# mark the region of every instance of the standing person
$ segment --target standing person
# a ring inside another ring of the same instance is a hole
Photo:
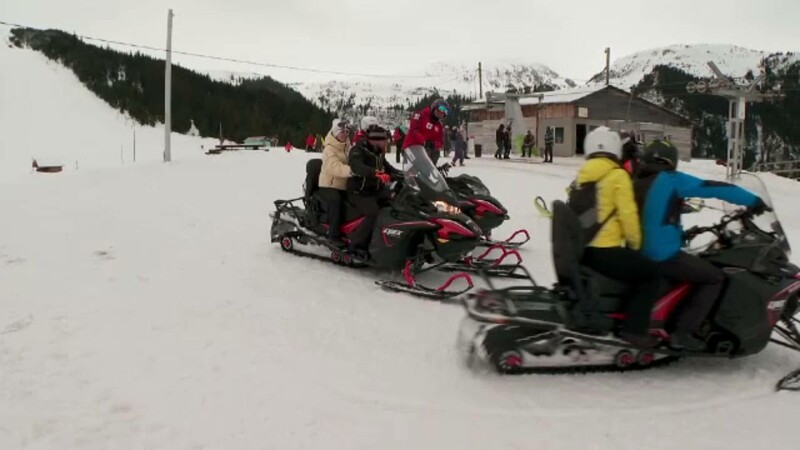
[[[452,161],[451,165],[455,166],[458,161],[460,166],[464,166],[464,159],[466,155],[467,149],[467,143],[465,139],[463,130],[456,130],[456,136],[454,142],[454,157]]]
[[[445,140],[443,150],[444,157],[447,158],[449,155],[453,147],[453,141],[451,132],[448,126],[444,126],[444,138]]]
[[[544,157],[544,163],[552,163],[554,140],[554,133],[552,127],[549,126],[546,128],[544,140],[545,144]],[[588,156],[588,150],[584,150],[587,152]]]
[[[345,244],[342,240],[341,231],[345,193],[348,179],[353,175],[348,162],[350,146],[349,133],[349,124],[343,119],[334,119],[332,127],[325,140],[325,145],[322,155],[322,167],[318,181],[319,187],[319,195],[325,204],[329,220],[328,237],[333,245],[340,248],[344,248]]]
[[[504,150],[503,159],[510,159],[510,152],[512,148],[512,140],[511,123],[506,128],[504,132],[503,137]]]
[[[313,152],[316,140],[315,136],[311,133],[309,133],[306,140],[305,144],[306,144],[305,148],[306,152]]]
[[[403,149],[417,145],[423,146],[434,165],[437,163],[441,149],[444,145],[444,127],[443,123],[450,112],[450,107],[444,99],[439,98],[429,106],[411,116],[408,132],[403,144]]]
[[[532,134],[531,130],[528,130],[526,135],[525,135],[522,147],[522,158],[526,157],[526,150],[527,152],[527,156],[529,159],[532,155],[532,150],[535,144],[535,139]]]
[[[504,133],[505,125],[501,123],[498,127],[496,131],[496,141],[497,149],[494,156],[497,159],[501,159],[504,147]]]
[[[363,140],[350,149],[348,162],[353,175],[347,182],[347,191],[348,201],[352,204],[364,215],[364,219],[357,229],[350,235],[350,250],[364,256],[367,252],[369,242],[379,210],[379,202],[388,195],[385,187],[393,177],[397,177],[401,173],[386,161],[385,154],[388,148],[385,129],[377,124],[369,126],[365,131]]]
[[[580,168],[577,178],[570,187],[569,202],[571,207],[589,202],[592,209],[575,212],[581,216],[586,246],[581,263],[605,276],[622,281],[632,287],[632,295],[625,305],[628,318],[624,323],[619,337],[638,346],[652,347],[658,344],[658,340],[648,334],[652,307],[656,300],[659,281],[656,264],[639,252],[642,241],[642,235],[639,214],[630,177],[620,166],[621,142],[619,135],[606,127],[600,127],[587,134],[585,139],[586,163]],[[590,211],[595,211],[596,217],[589,217],[590,223],[583,217]],[[593,192],[594,198],[585,198]]]
[[[314,151],[318,153],[322,153],[324,146],[324,140],[320,134],[316,135],[315,146]]]
[[[757,215],[770,209],[762,199],[750,192],[737,186],[722,182],[705,180],[677,171],[678,151],[669,141],[655,141],[647,146],[642,159],[643,164],[635,181],[636,195],[642,214],[642,223],[644,231],[643,254],[658,263],[663,277],[678,282],[689,281],[695,289],[678,316],[674,331],[670,338],[670,347],[692,351],[703,351],[706,347],[705,341],[696,337],[704,320],[711,310],[722,290],[725,278],[724,272],[707,261],[698,257],[682,251],[684,234],[681,222],[681,205],[687,197],[714,198],[751,208]]]
[[[396,147],[396,163],[399,164],[401,163],[402,145],[405,138],[405,134],[399,126],[395,128],[393,135],[393,141]]]

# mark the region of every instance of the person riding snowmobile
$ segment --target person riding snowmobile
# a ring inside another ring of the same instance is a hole
[[[377,118],[373,116],[363,116],[360,122],[360,127],[354,136],[352,141],[352,145],[356,145],[365,140],[366,138],[366,131],[370,126],[379,124]]]
[[[671,337],[672,348],[701,352],[706,346],[705,342],[695,336],[720,294],[723,286],[724,272],[705,260],[681,251],[684,233],[681,224],[681,209],[684,199],[689,197],[714,198],[751,208],[757,215],[769,209],[763,200],[743,188],[723,182],[705,180],[677,171],[678,151],[670,142],[656,140],[646,147],[635,183],[637,202],[642,215],[643,237],[642,253],[658,264],[662,276],[674,282],[689,281],[693,286],[694,291],[684,310],[679,314],[675,330]]]
[[[587,162],[580,169],[577,178],[570,187],[569,204],[574,210],[585,205],[585,210],[576,210],[584,227],[585,251],[581,263],[605,276],[622,281],[631,286],[632,296],[626,306],[628,316],[619,335],[623,339],[637,346],[652,347],[658,344],[658,340],[648,334],[652,307],[657,298],[658,281],[656,265],[638,251],[641,246],[641,233],[640,220],[630,177],[620,165],[621,141],[619,134],[606,127],[599,127],[586,136],[584,144]]]
[[[329,220],[328,236],[334,246],[343,247],[341,232],[345,191],[348,179],[353,175],[348,163],[348,155],[350,148],[348,123],[342,119],[334,119],[331,129],[325,140],[325,145],[322,155],[322,167],[319,178],[319,197],[325,202]]]
[[[379,202],[388,198],[386,187],[392,178],[399,178],[403,173],[390,165],[386,159],[387,141],[386,129],[377,124],[372,124],[365,131],[365,138],[350,150],[348,162],[353,175],[347,182],[348,199],[364,216],[364,220],[355,232],[351,236],[349,247],[351,251],[362,254],[366,252],[374,225],[379,211]]]
[[[444,99],[438,98],[431,105],[416,113],[411,118],[409,128],[402,147],[404,150],[409,147],[416,145],[423,146],[435,166],[439,158],[439,154],[444,145],[444,134],[445,132],[443,123],[445,119],[450,113],[450,106]]]

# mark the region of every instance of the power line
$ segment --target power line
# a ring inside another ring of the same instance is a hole
[[[274,68],[335,75],[356,76],[379,78],[408,79],[434,78],[438,75],[407,75],[409,76],[346,72],[297,66],[285,65],[232,58],[189,52],[179,51],[173,49],[171,53],[182,55],[207,59]],[[136,48],[162,52],[166,52],[166,49],[146,45],[89,36],[85,35],[75,34],[79,38],[87,40]],[[41,29],[24,25],[7,22],[0,19],[0,24],[12,27],[33,29],[38,31],[42,31]]]

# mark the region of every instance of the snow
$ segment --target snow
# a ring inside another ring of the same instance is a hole
[[[197,157],[194,138],[175,156],[175,162],[163,165],[155,138],[150,162],[121,165],[106,157],[104,145],[76,146],[76,137],[98,133],[114,143],[128,138],[124,122],[101,103],[88,102],[82,87],[58,67],[29,52],[2,50],[3,164],[13,159],[27,136],[37,135],[31,123],[15,118],[18,127],[6,127],[7,113],[32,103],[52,110],[35,123],[58,137],[53,156],[71,160],[78,154],[93,166],[60,174],[11,174],[0,189],[0,395],[0,449],[216,448],[437,449],[529,448],[710,449],[751,448],[796,449],[794,427],[800,408],[795,394],[771,392],[774,382],[800,363],[800,356],[772,346],[760,354],[739,360],[692,360],[649,371],[620,374],[503,377],[471,372],[459,362],[454,343],[463,312],[459,307],[381,291],[372,280],[399,274],[347,269],[289,255],[267,241],[272,201],[300,195],[308,153],[295,151],[237,152]],[[472,158],[462,170],[481,177],[510,210],[511,220],[497,231],[499,236],[525,226],[534,238],[520,250],[527,266],[543,285],[555,280],[549,253],[549,221],[536,214],[532,197],[561,198],[581,160],[560,158],[552,165],[518,163]],[[767,175],[766,180],[791,242],[800,243],[800,212],[795,207],[798,182]],[[721,179],[725,170],[706,160],[684,165],[690,173]],[[7,60],[34,85],[18,96],[6,84],[13,74]],[[39,82],[61,83],[57,94]],[[62,123],[80,127],[72,134]]]

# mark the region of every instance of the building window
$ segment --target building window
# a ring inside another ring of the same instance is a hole
[[[554,138],[554,142],[557,144],[563,144],[564,142],[564,128],[562,127],[555,127]]]

